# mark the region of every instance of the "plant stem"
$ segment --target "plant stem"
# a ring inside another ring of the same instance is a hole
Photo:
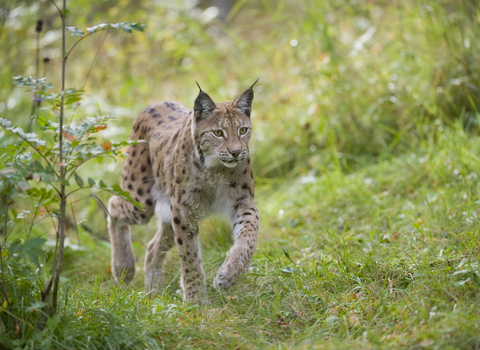
[[[60,176],[60,208],[59,231],[59,235],[57,238],[59,247],[58,254],[58,259],[54,276],[54,286],[52,302],[53,309],[53,313],[56,313],[57,309],[58,292],[60,276],[62,269],[64,257],[65,226],[66,206],[65,184],[64,183],[66,171],[66,168],[63,164],[63,131],[64,109],[65,76],[66,62],[67,57],[65,54],[65,24],[66,0],[63,0],[63,11],[61,12],[62,26],[62,58],[63,56],[62,65],[62,92],[60,106],[60,122],[59,145]]]
[[[5,249],[6,245],[7,235],[8,215],[9,199],[9,197],[8,194],[5,200],[5,212],[4,231],[4,238],[2,246],[2,250]]]
[[[3,252],[6,248],[7,236],[8,238],[7,231],[8,220],[9,198],[8,194],[5,199],[5,218],[3,231],[4,235],[3,242],[0,251],[0,258],[2,282],[2,293],[6,301],[8,308],[12,315],[15,320],[16,326],[18,326],[18,319],[13,313],[8,297],[8,293],[6,287],[6,282],[5,278],[4,269]],[[4,342],[6,345],[5,339],[4,326],[2,323],[2,333],[4,338]]]
[[[3,252],[6,247],[7,228],[8,222],[8,199],[9,201],[8,194],[5,200],[5,219],[3,231],[4,235],[4,242],[2,245],[0,252],[1,271],[2,277],[2,291],[6,300],[8,305],[9,305],[8,296],[7,292],[5,289],[6,284],[5,279],[4,271],[3,258]],[[2,324],[2,333],[4,341],[4,344],[6,344],[5,331],[5,330]]]
[[[36,49],[35,70],[35,80],[39,80],[39,65],[40,57],[39,59],[40,50],[40,46],[39,42],[40,38],[40,31],[37,31],[36,44]],[[31,118],[35,113],[36,109],[39,104],[37,101],[37,96],[39,95],[35,91],[30,114],[30,118],[27,128],[27,130],[28,134],[31,130],[32,123],[33,121]]]
[[[85,38],[93,34],[96,34],[94,33],[91,33],[87,34],[82,37],[73,45],[65,56],[65,60],[67,59],[69,55],[75,47],[78,44]]]
[[[34,216],[30,224],[30,226],[27,233],[27,241],[29,237],[31,232],[32,232],[33,226],[35,222],[38,212],[38,208],[40,207],[40,203],[42,203],[44,197],[43,193],[38,203],[34,212]]]
[[[82,88],[82,90],[84,90],[89,77],[94,64],[97,57],[103,45],[105,40],[108,35],[108,31],[106,31],[102,41],[96,52],[96,53],[90,65],[90,67],[84,82]],[[72,116],[70,119],[69,125],[71,124],[73,120],[74,114],[72,114]],[[78,104],[77,104],[74,110],[75,111],[77,110]],[[83,94],[85,92],[82,92],[82,96]]]

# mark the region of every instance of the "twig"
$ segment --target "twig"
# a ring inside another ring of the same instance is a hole
[[[54,173],[57,177],[59,176],[57,172],[56,172],[54,168],[43,154],[27,140],[25,139],[24,139],[31,147],[35,149],[35,150],[51,167]],[[55,188],[57,191],[57,192],[59,191]]]
[[[82,90],[85,88],[87,82],[94,64],[94,62],[95,62],[100,50],[102,47],[106,38],[108,35],[108,31],[106,31],[106,33],[99,47],[98,48],[93,60],[91,64],[85,80],[83,85]]]
[[[36,49],[35,70],[35,76],[36,82],[39,78],[39,67],[40,57],[39,59],[40,53],[40,43],[39,45],[40,38],[40,34],[42,30],[43,24],[43,19],[42,21],[41,19],[37,21],[37,24],[35,29],[37,34],[36,41]],[[39,95],[35,91],[30,114],[30,119],[27,128],[27,132],[30,132],[32,124],[32,117],[35,113],[36,109],[39,104],[37,100],[37,96]]]
[[[61,17],[63,17],[63,14],[59,7],[57,6],[54,0],[51,0],[51,1],[57,9],[60,14]]]
[[[27,240],[29,237],[31,232],[37,215],[38,209],[40,205],[40,204],[43,200],[44,195],[42,193],[42,195],[37,205],[35,212],[34,211],[34,216],[31,222],[30,227],[27,234]]]
[[[74,190],[73,190],[67,194],[67,197],[69,197],[74,193],[84,189],[93,188],[92,186],[87,186],[89,187],[80,187]]]
[[[65,61],[67,59],[69,55],[76,46],[78,44],[84,39],[89,36],[97,33],[101,31],[104,31],[112,28],[103,28],[105,29],[100,29],[93,33],[89,33],[83,36],[72,46],[68,52],[65,57]]]
[[[48,280],[44,287],[44,288],[41,293],[42,298],[42,302],[46,303],[48,305],[45,305],[42,309],[42,313],[39,318],[37,325],[39,330],[43,331],[47,317],[49,313],[50,303],[50,298],[53,279],[52,275]]]
[[[8,297],[8,293],[6,289],[6,285],[4,269],[3,252],[6,248],[7,237],[8,214],[9,204],[9,196],[7,195],[5,199],[5,209],[4,232],[4,237],[2,246],[0,252],[0,260],[2,279],[2,292],[7,303],[8,308],[11,314],[15,321],[16,328],[19,328],[19,323],[18,319],[14,314],[9,301]],[[5,338],[5,335],[2,327],[2,333]],[[4,342],[6,344],[5,339]]]
[[[10,8],[10,4],[7,4],[7,3],[2,7],[4,8],[0,8],[0,40],[1,40],[3,32],[4,32],[3,30],[6,22],[9,16]]]
[[[77,239],[79,245],[80,247],[80,241],[78,229],[74,211],[73,203],[72,202],[70,198],[70,204],[73,218],[74,226],[76,231]]]
[[[4,241],[1,248],[0,253],[1,268],[2,278],[2,291],[6,300],[8,306],[9,305],[8,296],[6,289],[5,291],[6,285],[4,272],[3,257],[3,250],[5,249],[6,243],[7,232],[8,218],[8,204],[9,198],[8,194],[5,200],[5,215],[4,230],[3,228],[4,234]],[[4,340],[4,344],[6,344],[5,332],[3,326],[2,329],[2,333]]]
[[[108,35],[108,31],[106,31],[106,33],[102,40],[102,41],[96,52],[96,53],[92,61],[88,72],[82,87],[82,90],[84,90],[89,77],[92,69],[100,50],[102,47],[106,38]],[[70,119],[69,125],[71,124],[73,120],[74,114],[72,114],[72,116]],[[76,111],[78,104],[77,104],[74,109],[74,111]],[[83,91],[82,94],[83,96]]]
[[[4,238],[2,247],[2,251],[6,246],[7,234],[8,216],[9,199],[9,195],[7,195],[7,197],[5,199],[5,212],[4,231]]]
[[[30,147],[32,147],[51,167],[53,171],[57,178],[58,177],[59,177],[58,173],[55,170],[46,157],[29,141],[21,136],[17,134],[14,135],[18,136],[21,139],[28,143]],[[5,128],[5,130],[11,131],[9,130]]]
[[[67,179],[68,182],[69,180],[74,174],[79,167],[88,161],[95,158],[105,156],[109,156],[108,154],[105,153],[99,154],[91,156],[85,159],[79,163],[73,168],[70,170],[68,171],[71,172],[66,179]],[[111,152],[110,150],[109,152]]]
[[[60,185],[60,202],[59,237],[57,237],[57,242],[59,243],[58,254],[58,259],[55,273],[53,277],[54,281],[52,304],[53,308],[53,313],[57,312],[58,293],[60,277],[63,265],[64,255],[65,227],[65,214],[66,204],[65,185],[62,181]],[[66,61],[68,54],[65,56],[65,18],[64,14],[66,13],[66,0],[63,0],[63,12],[61,12],[62,26],[62,54],[63,58],[62,63],[62,90],[60,106],[60,118],[59,149],[59,158],[61,166],[60,169],[60,179],[65,180],[66,168],[62,166],[63,160],[63,130],[64,108],[65,78]]]

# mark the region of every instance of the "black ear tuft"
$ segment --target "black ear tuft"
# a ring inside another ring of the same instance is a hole
[[[216,107],[216,104],[208,94],[201,90],[201,89],[197,82],[197,86],[198,86],[200,90],[198,95],[194,103],[194,114],[195,118],[197,121],[205,118],[209,116],[213,111]]]
[[[249,118],[251,114],[252,104],[254,96],[253,88],[258,81],[258,78],[253,85],[242,93],[241,95],[234,100],[234,107],[238,109],[245,115]]]

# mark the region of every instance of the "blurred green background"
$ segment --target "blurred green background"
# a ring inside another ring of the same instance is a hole
[[[476,1],[364,1],[352,0],[304,1],[272,0],[252,1],[79,1],[68,1],[69,15],[67,24],[82,29],[100,23],[127,21],[143,23],[149,27],[145,32],[128,35],[119,31],[107,31],[90,36],[78,44],[67,61],[67,87],[85,88],[86,92],[74,118],[76,122],[91,114],[119,116],[102,135],[103,139],[116,141],[126,139],[135,116],[150,103],[161,100],[178,100],[190,108],[198,91],[195,80],[218,102],[231,99],[260,77],[255,92],[253,119],[254,131],[251,146],[258,192],[264,193],[264,211],[276,205],[267,198],[284,183],[296,179],[308,183],[325,174],[336,173],[349,174],[368,166],[413,152],[431,139],[441,139],[442,128],[459,124],[468,135],[478,135],[478,126],[480,45],[476,39],[480,33],[480,14]],[[61,67],[61,21],[51,1],[4,0],[1,11],[0,115],[26,128],[29,122],[32,95],[10,84],[13,75],[36,76],[36,47],[39,51],[38,76],[46,76],[59,91]],[[105,218],[95,198],[85,193],[78,196],[72,205],[83,228],[97,239],[108,240]],[[103,180],[110,184],[118,183],[122,162],[105,161],[100,164],[91,163],[80,170],[80,174]],[[145,241],[154,229],[152,223],[148,229],[136,228],[137,239]],[[212,221],[214,227],[220,225],[227,247],[230,240],[227,226]],[[215,246],[222,233],[204,238]],[[1,143],[11,143],[10,135],[1,130]],[[36,22],[43,19],[43,27],[37,39]],[[68,36],[67,49],[79,38]],[[105,202],[109,196],[99,193],[99,198]],[[139,243],[138,252],[143,253],[144,245]],[[103,265],[108,265],[108,258],[102,256]],[[38,225],[39,234],[45,229]]]
[[[190,330],[179,329],[162,333],[171,345],[181,340],[193,348],[211,346],[202,339],[209,336],[218,348],[267,347],[278,342],[311,349],[311,339],[330,340],[340,348],[383,345],[442,348],[478,348],[479,254],[480,141],[479,134],[480,80],[480,7],[476,0],[322,0],[196,1],[68,0],[70,14],[65,23],[82,29],[102,23],[129,21],[147,24],[145,33],[126,34],[121,31],[105,31],[83,39],[67,59],[67,86],[87,90],[72,120],[76,123],[93,114],[118,116],[99,136],[98,142],[127,140],[134,117],[154,101],[177,100],[191,108],[198,91],[195,81],[218,102],[232,99],[257,80],[252,118],[254,130],[250,145],[254,166],[257,202],[261,219],[258,249],[249,275],[223,297],[209,286],[232,241],[230,227],[218,218],[206,220],[200,227],[204,262],[213,307],[197,318],[188,306],[181,310],[186,320],[201,318],[202,326],[192,321]],[[103,207],[110,195],[100,192],[78,192],[69,204],[64,295],[88,295],[84,298],[74,297],[64,309],[78,335],[87,349],[86,327],[101,349],[122,333],[127,311],[141,304],[142,316],[129,315],[130,332],[123,344],[145,341],[144,329],[156,348],[163,323],[149,316],[160,300],[141,296],[144,247],[155,231],[155,222],[132,229],[139,270],[132,290],[111,285],[108,235]],[[61,57],[61,21],[51,1],[3,0],[0,4],[0,116],[28,129],[33,95],[13,86],[11,76],[44,76],[60,91]],[[48,237],[45,263],[50,265],[55,223],[45,212],[34,220],[31,214],[13,230],[12,237],[25,239],[31,225],[34,236]],[[119,182],[122,162],[105,159],[102,163],[91,162],[80,169],[79,174],[112,185]],[[174,251],[167,256],[167,293],[161,297],[165,304],[179,303],[179,263]],[[121,331],[98,331],[98,323],[81,315],[102,303]],[[10,208],[12,217],[35,205],[19,194]],[[0,130],[0,146],[13,143],[14,137]],[[40,18],[44,26],[37,39],[35,28]],[[79,39],[68,35],[67,49]],[[126,309],[118,308],[116,300],[125,300]],[[44,281],[34,291],[38,301]],[[37,112],[56,120],[47,109]],[[37,43],[40,51],[37,74],[36,61]],[[225,330],[225,319],[233,320],[230,328]],[[42,135],[42,131],[32,123],[32,130]],[[59,341],[70,343],[57,331]]]
[[[430,139],[440,138],[443,128],[458,122],[467,134],[478,135],[478,126],[480,45],[476,39],[480,33],[480,14],[476,1],[364,1],[352,0],[304,1],[272,0],[252,1],[79,1],[68,1],[70,14],[65,23],[83,30],[94,24],[125,21],[144,23],[149,27],[145,32],[128,35],[120,31],[106,31],[90,36],[78,44],[67,61],[67,87],[85,88],[86,92],[74,118],[77,122],[86,116],[111,114],[119,117],[103,133],[104,140],[119,141],[127,138],[134,118],[147,105],[158,100],[177,100],[191,108],[198,91],[195,80],[218,102],[231,99],[260,77],[255,93],[251,147],[258,192],[264,193],[263,211],[276,205],[267,197],[287,181],[311,182],[323,174],[336,173],[350,174],[372,164],[413,152]],[[51,1],[6,0],[2,5],[0,35],[0,115],[26,128],[28,124],[32,95],[10,83],[13,75],[36,76],[36,48],[39,47],[38,76],[46,76],[59,91],[61,68],[61,21]],[[105,218],[95,198],[84,192],[72,204],[81,227],[96,238],[108,241]],[[105,161],[100,164],[91,163],[80,170],[80,174],[103,180],[110,184],[118,183],[122,162]],[[152,222],[149,228],[135,228],[135,239],[145,242],[154,228]],[[226,248],[230,240],[227,226],[214,220],[213,227],[220,226]],[[222,234],[204,237],[215,247]],[[10,135],[1,130],[1,143],[11,142]],[[43,27],[37,39],[36,22],[43,19]],[[69,35],[67,49],[79,39]],[[103,250],[102,261],[108,266],[107,250]],[[101,193],[98,197],[106,203],[109,196]],[[138,253],[143,255],[144,243],[138,246]],[[45,229],[38,225],[39,234]]]
[[[349,171],[381,157],[400,153],[421,139],[425,128],[434,127],[436,122],[449,123],[461,117],[466,130],[477,131],[479,52],[478,40],[480,18],[476,1],[268,1],[223,1],[230,10],[223,22],[218,18],[219,10],[206,1],[85,1],[69,1],[70,14],[66,23],[81,29],[104,22],[132,21],[148,24],[146,34],[123,35],[119,31],[100,33],[83,40],[70,55],[67,70],[67,87],[86,87],[86,94],[77,118],[95,113],[116,115],[121,118],[107,133],[107,138],[125,138],[133,119],[143,107],[157,100],[179,100],[190,108],[197,93],[195,79],[217,101],[230,100],[259,77],[254,109],[255,135],[252,141],[257,176],[264,178],[291,176],[306,172],[317,174],[336,167]],[[1,29],[0,111],[3,116],[26,124],[30,108],[29,95],[11,85],[12,75],[35,75],[36,21],[43,18],[44,27],[40,35],[40,76],[46,76],[59,89],[61,39],[60,20],[50,1],[5,1],[2,10]],[[70,36],[67,48],[78,39]],[[109,170],[99,166],[99,175]]]

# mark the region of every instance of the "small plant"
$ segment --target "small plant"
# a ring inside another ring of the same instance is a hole
[[[13,335],[17,335],[20,331],[18,319],[11,307],[11,296],[20,291],[32,291],[33,282],[25,284],[16,280],[17,273],[21,276],[34,276],[26,265],[21,262],[27,257],[40,268],[47,280],[41,293],[41,299],[35,303],[35,308],[42,308],[50,314],[57,313],[59,283],[63,265],[67,199],[74,193],[82,189],[95,188],[115,194],[136,205],[141,206],[117,185],[110,186],[101,181],[97,182],[91,178],[84,180],[77,174],[77,170],[89,160],[96,159],[100,161],[105,157],[126,157],[122,150],[125,146],[143,141],[125,141],[114,143],[107,141],[100,145],[95,142],[95,134],[107,128],[107,122],[114,120],[113,116],[96,116],[83,118],[79,123],[65,123],[65,118],[69,117],[73,119],[78,103],[82,98],[83,90],[65,87],[65,73],[68,56],[79,42],[87,37],[100,31],[111,29],[122,29],[126,32],[143,31],[146,25],[128,22],[101,24],[86,29],[87,34],[75,27],[67,27],[65,22],[69,13],[63,0],[63,9],[57,8],[62,20],[62,84],[60,92],[49,92],[54,87],[44,78],[37,79],[20,76],[13,77],[13,83],[32,92],[34,97],[34,107],[39,101],[50,106],[31,116],[31,122],[42,130],[41,137],[32,132],[27,132],[6,119],[0,117],[0,127],[17,136],[19,141],[2,148],[0,179],[0,192],[4,210],[2,227],[3,235],[0,256],[3,305],[8,306],[10,319],[7,323],[14,322]],[[21,196],[35,202],[32,225],[38,215],[46,211],[59,222],[55,225],[57,236],[51,269],[49,273],[46,265],[40,264],[38,259],[42,252],[39,248],[46,240],[42,238],[28,239],[29,229],[27,228],[27,241],[14,240],[7,251],[7,239],[14,226],[31,212],[25,211],[17,215],[9,215],[9,207],[14,197]],[[65,47],[66,30],[81,38],[66,52]],[[36,296],[29,292],[30,300]],[[12,284],[21,283],[13,288]],[[43,327],[42,320],[38,327]],[[1,332],[5,338],[4,328]]]

